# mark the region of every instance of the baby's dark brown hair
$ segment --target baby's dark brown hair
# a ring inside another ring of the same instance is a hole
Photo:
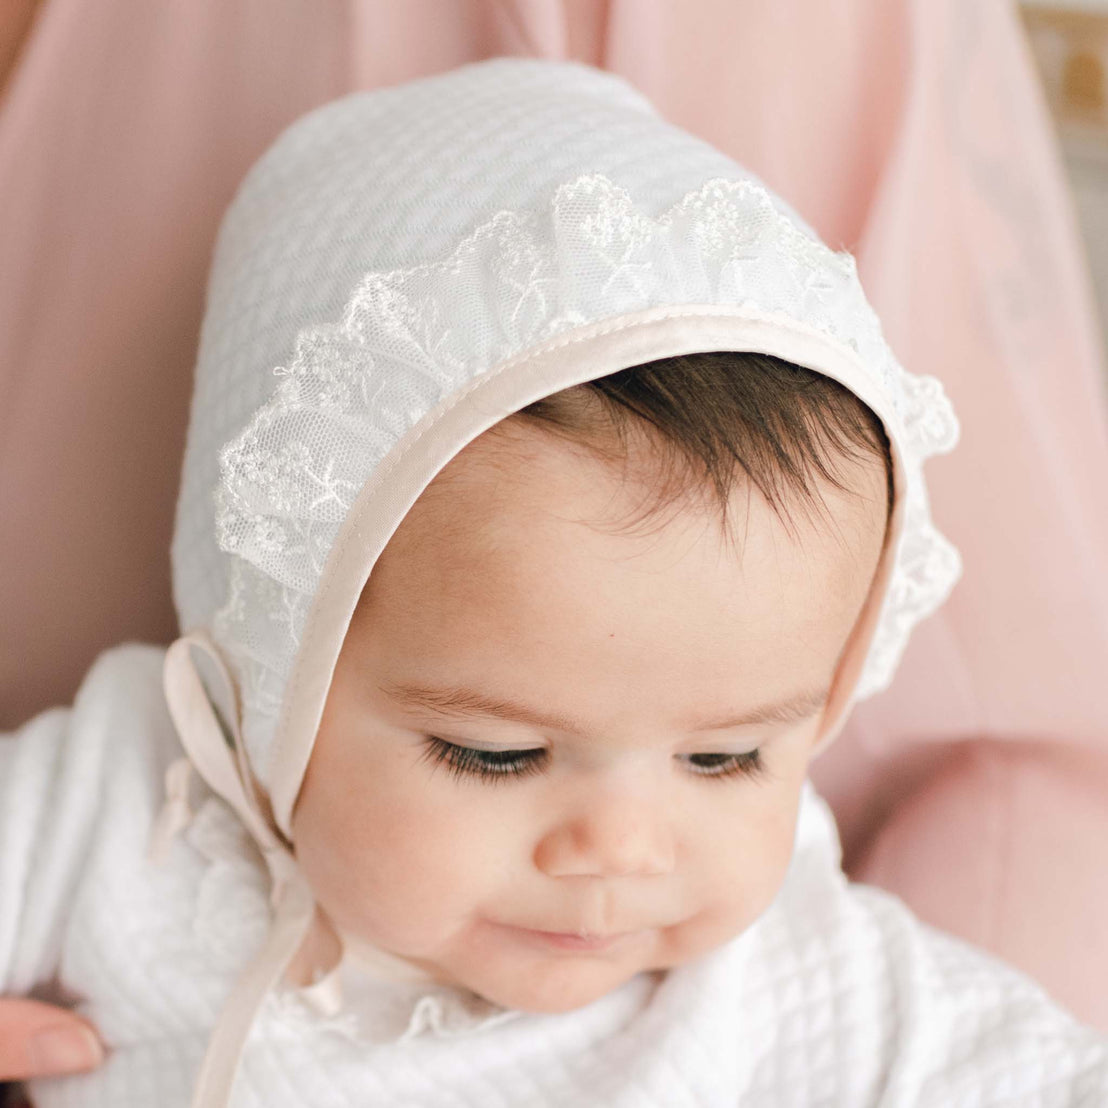
[[[526,406],[506,420],[538,426],[584,446],[608,461],[626,460],[632,434],[648,430],[662,475],[647,506],[630,521],[632,527],[682,496],[709,487],[714,491],[724,525],[728,522],[729,496],[740,471],[787,523],[792,505],[820,508],[816,477],[847,490],[839,467],[842,460],[882,459],[886,471],[887,518],[893,503],[893,467],[888,436],[878,417],[848,389],[830,378],[771,355],[751,352],[703,352],[665,358],[634,366],[560,391]]]

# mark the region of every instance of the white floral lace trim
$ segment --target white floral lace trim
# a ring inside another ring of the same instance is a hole
[[[405,987],[394,982],[377,982],[375,991],[355,991],[339,1012],[323,1015],[307,1001],[302,989],[277,989],[268,994],[264,1003],[265,1017],[274,1033],[301,1042],[312,1034],[336,1035],[356,1044],[403,1042],[422,1037],[453,1038],[476,1033],[519,1019],[524,1013],[515,1009],[507,1009],[467,990],[446,986],[425,986]]]
[[[280,382],[271,398],[221,453],[217,506],[217,542],[232,558],[228,595],[211,629],[239,675],[244,710],[243,731],[254,764],[264,779],[283,692],[327,555],[362,485],[404,434],[443,397],[497,365],[570,328],[659,305],[730,304],[763,316],[780,314],[817,329],[854,350],[895,406],[906,432],[905,456],[908,484],[906,529],[880,624],[858,693],[865,696],[888,684],[912,626],[941,603],[959,574],[958,554],[931,526],[920,465],[925,457],[953,446],[958,426],[938,380],[906,374],[883,339],[879,321],[864,297],[852,255],[833,252],[780,212],[763,186],[749,180],[710,179],[655,219],[639,210],[627,191],[600,174],[578,176],[558,187],[549,205],[534,211],[498,211],[439,262],[364,276],[339,321],[301,330],[291,363],[273,370]]]

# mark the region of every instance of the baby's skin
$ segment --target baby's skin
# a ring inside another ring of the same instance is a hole
[[[643,971],[675,967],[738,936],[768,907],[781,885],[791,856],[800,795],[830,687],[877,568],[887,523],[886,478],[881,459],[833,460],[845,489],[813,478],[823,509],[792,498],[783,519],[744,478],[732,491],[730,534],[721,528],[717,505],[702,497],[680,498],[660,514],[642,513],[659,470],[642,437],[621,467],[536,427],[509,420],[475,439],[429,485],[380,556],[361,598],[341,653],[293,823],[296,853],[324,911],[339,929],[505,1006],[536,1012],[562,1012],[590,1003]]]

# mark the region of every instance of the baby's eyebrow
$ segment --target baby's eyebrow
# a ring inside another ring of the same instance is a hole
[[[487,694],[478,690],[457,686],[438,687],[401,682],[384,684],[379,687],[383,693],[401,705],[433,712],[439,715],[457,719],[476,718],[494,718],[580,735],[588,730],[577,721],[558,713],[545,713],[520,702]],[[790,723],[809,718],[823,708],[829,695],[828,687],[802,692],[756,708],[736,716],[694,721],[688,729],[692,731],[716,730],[770,723]]]

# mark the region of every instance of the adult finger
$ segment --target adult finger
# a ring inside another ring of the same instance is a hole
[[[83,1020],[69,1012],[37,1001],[18,998],[0,998],[0,1081],[83,1071],[94,1068],[103,1060],[103,1048],[93,1029]]]

